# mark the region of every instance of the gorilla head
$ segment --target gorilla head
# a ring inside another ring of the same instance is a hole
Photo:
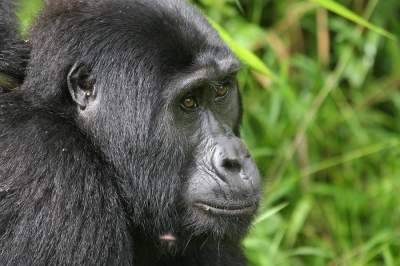
[[[45,110],[51,116],[62,118],[76,129],[67,132],[66,139],[72,139],[78,131],[89,144],[80,148],[78,143],[67,149],[71,153],[76,149],[90,149],[90,154],[101,158],[104,164],[95,171],[101,172],[107,168],[108,178],[118,193],[133,239],[141,237],[147,241],[160,242],[167,234],[179,248],[187,245],[187,241],[210,239],[235,242],[243,237],[257,208],[259,197],[260,178],[257,168],[246,147],[239,137],[239,130],[241,119],[241,102],[236,80],[236,74],[240,66],[236,58],[198,11],[179,0],[106,0],[70,1],[56,0],[49,2],[31,32],[31,54],[24,83],[20,90],[31,107]],[[74,165],[80,164],[74,156],[68,163]],[[101,222],[102,217],[96,217],[97,221]]]
[[[133,220],[143,230],[158,235],[164,232],[206,234],[211,233],[219,237],[242,235],[255,211],[259,196],[259,175],[250,154],[238,135],[241,113],[240,97],[235,77],[240,65],[231,52],[199,13],[181,1],[151,1],[103,0],[83,2],[79,1],[51,4],[34,29],[32,43],[33,49],[27,80],[31,81],[27,86],[39,96],[38,101],[52,103],[54,108],[73,116],[80,129],[88,135],[108,163],[112,165],[120,178]]]

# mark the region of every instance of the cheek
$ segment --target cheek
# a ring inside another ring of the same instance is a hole
[[[196,150],[192,153],[192,157],[190,166],[186,172],[187,181],[186,182],[185,192],[184,194],[186,203],[192,208],[194,203],[202,199],[211,199],[215,198],[221,189],[221,185],[217,177],[211,163],[215,148],[215,144],[213,142],[210,138],[204,138],[204,136],[199,136],[200,140]]]
[[[215,198],[215,194],[214,187],[219,186],[210,176],[206,171],[200,171],[198,170],[194,172],[193,171],[192,175],[188,181],[186,194],[186,200],[189,205],[193,205],[198,199],[210,199]]]
[[[229,113],[231,115],[230,119],[232,119],[233,123],[232,128],[234,128],[240,126],[242,114],[242,107],[241,98],[239,92],[237,91],[234,96],[234,99],[228,109],[230,110]]]

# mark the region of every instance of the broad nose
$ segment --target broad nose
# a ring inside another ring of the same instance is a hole
[[[225,172],[237,174],[242,170],[244,164],[244,160],[250,157],[249,153],[247,149],[243,143],[239,139],[233,138],[219,138],[216,145],[215,151],[213,155],[213,165],[217,171],[221,172],[220,174]]]
[[[248,187],[248,185],[257,186],[260,180],[258,169],[245,144],[237,137],[223,137],[217,139],[214,153],[212,157],[212,164],[218,175],[221,180],[230,185],[233,185],[241,188]]]

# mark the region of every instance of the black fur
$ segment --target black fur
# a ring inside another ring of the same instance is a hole
[[[234,59],[230,52],[200,14],[182,1],[132,0],[56,0],[48,3],[32,30],[30,38],[31,47],[15,34],[16,28],[10,1],[0,0],[0,33],[1,39],[0,70],[23,82],[21,87],[8,93],[0,94],[0,265],[224,265],[246,265],[239,241],[247,229],[249,219],[231,218],[221,221],[227,226],[208,231],[198,226],[185,224],[186,206],[182,193],[188,182],[184,177],[192,165],[193,153],[183,132],[186,128],[177,126],[168,109],[170,99],[165,98],[165,91],[180,74],[192,71],[208,60],[222,58]],[[89,66],[95,82],[95,87],[102,89],[101,106],[96,112],[88,110],[82,115],[71,98],[66,78],[71,67],[78,62]],[[159,240],[163,234],[173,234],[177,239],[169,242]],[[230,232],[220,233],[229,228]]]
[[[15,3],[11,1],[1,1],[0,4],[0,44],[3,45],[7,42],[4,41],[11,39],[16,38],[17,28],[16,18],[14,14],[15,12]]]

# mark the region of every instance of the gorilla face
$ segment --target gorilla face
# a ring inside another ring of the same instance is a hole
[[[111,104],[101,78],[97,80],[87,73],[85,68],[72,68],[69,82],[72,93],[79,105],[82,120],[88,130],[94,130],[93,134],[98,136],[100,144],[122,176],[128,176],[134,189],[132,202],[136,202],[133,215],[143,221],[145,213],[151,213],[152,223],[157,223],[158,235],[164,230],[173,231],[170,224],[180,224],[190,233],[197,235],[211,232],[216,237],[232,236],[239,237],[244,234],[256,210],[259,198],[260,177],[256,166],[246,146],[237,134],[241,117],[240,95],[236,84],[235,73],[239,66],[235,59],[221,60],[212,59],[212,64],[192,73],[186,73],[157,93],[153,91],[157,101],[145,101],[141,98],[142,105],[133,102],[131,98],[120,99],[121,105]],[[179,223],[170,221],[169,227],[161,229],[166,223],[167,217],[177,217],[183,218]],[[126,111],[123,121],[109,116]],[[154,189],[143,193],[134,193],[150,186]],[[83,84],[81,90],[73,85]],[[136,109],[140,110],[140,115],[134,114]],[[77,76],[74,71],[80,72]]]
[[[211,231],[215,236],[220,237],[228,233],[232,236],[241,236],[247,227],[256,209],[259,198],[260,177],[256,166],[246,146],[239,137],[237,133],[241,116],[240,96],[235,78],[235,73],[239,66],[236,60],[229,58],[214,61],[213,66],[192,74],[187,79],[183,88],[178,89],[176,95],[171,97],[175,99],[175,119],[177,126],[187,138],[192,156],[191,167],[183,170],[187,179],[183,192],[186,209],[186,222],[193,232],[200,234]]]
[[[100,24],[91,10],[92,19],[87,16],[77,39],[87,40],[80,54],[87,54],[86,58],[76,61],[69,70],[67,84],[72,99],[76,105],[79,124],[88,133],[121,178],[133,220],[137,226],[146,225],[142,230],[158,235],[165,233],[200,235],[211,234],[218,238],[240,238],[245,233],[258,205],[260,190],[260,177],[256,166],[246,146],[238,136],[241,118],[241,103],[235,75],[240,66],[236,59],[214,31],[196,11],[179,1],[165,1],[173,5],[174,17],[169,14],[170,6],[164,7],[164,13],[156,13],[152,1],[131,7],[124,2],[124,12],[118,12],[118,1],[114,1],[112,10],[107,6],[98,9],[102,20]],[[109,32],[106,44],[96,38],[91,44],[91,33],[85,30],[85,26]],[[142,18],[141,14],[154,14]]]

